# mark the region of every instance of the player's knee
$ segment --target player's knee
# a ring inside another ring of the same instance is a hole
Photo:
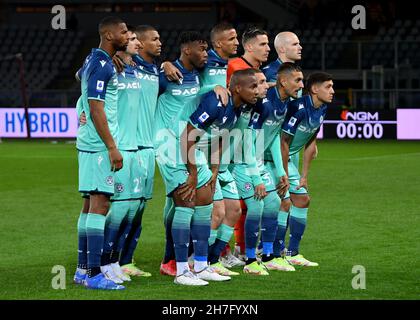
[[[220,225],[225,216],[225,211],[223,207],[221,206],[214,205],[212,213],[212,222],[217,225]]]
[[[270,192],[264,200],[264,210],[266,210],[272,212],[278,212],[279,209],[281,205],[281,201],[279,197],[275,192]]]
[[[288,199],[283,199],[281,202],[280,210],[284,212],[289,212],[291,207],[291,202],[290,198],[286,198]]]
[[[296,201],[293,202],[294,206],[301,208],[308,208],[310,203],[310,199],[309,195],[302,195],[297,197]]]

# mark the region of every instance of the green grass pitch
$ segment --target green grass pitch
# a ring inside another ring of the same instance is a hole
[[[420,146],[419,142],[389,142],[322,141],[318,143],[319,155],[312,165],[309,180],[310,193],[312,197],[306,233],[301,245],[301,251],[308,258],[319,262],[320,267],[311,269],[300,269],[293,273],[273,272],[267,278],[240,274],[228,283],[210,283],[209,287],[195,288],[174,285],[171,277],[159,275],[159,267],[164,247],[164,235],[162,212],[165,200],[163,184],[157,171],[153,200],[148,203],[143,222],[143,230],[135,258],[144,270],[152,272],[152,278],[135,278],[123,292],[91,291],[71,283],[77,260],[77,242],[76,225],[82,201],[77,192],[77,157],[74,145],[61,142],[54,144],[47,141],[28,142],[7,140],[0,144],[1,239],[0,262],[0,299],[225,299],[418,299],[420,295],[419,285],[420,273],[419,253],[420,245]],[[56,290],[51,287],[54,265],[63,265],[66,271],[66,290]],[[366,290],[355,290],[352,286],[352,267],[362,265],[366,272]]]

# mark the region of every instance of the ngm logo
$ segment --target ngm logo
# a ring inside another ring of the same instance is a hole
[[[379,113],[377,112],[373,113],[367,112],[350,112],[346,110],[343,110],[340,116],[342,120],[347,121],[345,120],[364,121],[375,120],[379,120]]]
[[[172,95],[177,96],[189,96],[198,94],[199,90],[199,88],[197,87],[192,87],[194,88],[186,89],[173,89],[172,91]]]
[[[222,75],[226,75],[226,69],[210,69],[209,71],[209,75],[211,76]]]

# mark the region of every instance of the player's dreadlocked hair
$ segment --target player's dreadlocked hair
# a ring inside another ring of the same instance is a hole
[[[185,31],[181,33],[178,39],[178,43],[181,48],[185,45],[196,41],[200,43],[207,43],[207,41],[205,37],[200,33],[196,31]]]

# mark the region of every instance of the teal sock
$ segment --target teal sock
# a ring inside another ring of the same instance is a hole
[[[211,229],[210,234],[209,241],[208,239],[208,244],[209,246],[213,245],[216,239],[218,232],[219,227],[218,229]]]
[[[104,233],[106,218],[103,214],[89,213],[86,222],[87,246],[87,261],[88,269],[99,268],[101,264],[101,257],[103,248],[104,238]]]
[[[306,227],[307,217],[308,208],[297,208],[292,205],[290,215],[290,235],[289,246],[288,251],[290,251],[292,256],[299,254],[299,248],[300,242],[302,238]]]
[[[77,267],[81,269],[87,269],[87,243],[86,226],[86,222],[88,214],[86,213],[81,212],[78,221],[77,230],[78,228],[78,263]]]

